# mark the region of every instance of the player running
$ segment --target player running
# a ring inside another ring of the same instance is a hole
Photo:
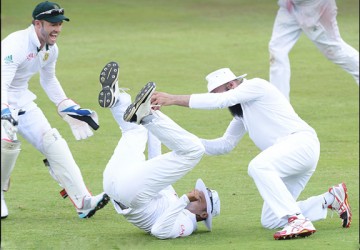
[[[64,189],[61,193],[64,197],[69,196],[80,218],[89,218],[108,203],[109,197],[104,193],[94,196],[89,191],[85,185],[80,170],[73,157],[67,143],[56,128],[52,128],[44,114],[35,102],[36,96],[29,88],[29,79],[37,73],[40,73],[40,83],[49,98],[57,107],[58,113],[69,125],[74,135],[77,140],[85,139],[93,135],[92,129],[98,129],[98,118],[96,112],[88,109],[83,109],[66,95],[55,74],[55,68],[58,55],[57,39],[62,29],[63,21],[70,21],[64,14],[64,10],[58,4],[46,1],[38,4],[33,11],[33,22],[27,29],[15,32],[7,36],[1,43],[2,60],[1,69],[1,219],[6,218],[8,214],[8,209],[5,202],[3,191],[7,189],[8,182],[20,151],[21,144],[17,136],[17,132],[27,141],[46,157],[45,164],[48,168],[51,175]]]

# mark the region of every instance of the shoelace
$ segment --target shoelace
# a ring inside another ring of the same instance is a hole
[[[331,218],[333,218],[334,210],[339,210],[337,211],[336,211],[338,215],[340,215],[344,213],[345,211],[346,213],[345,203],[345,199],[344,202],[341,202],[337,197],[335,193],[335,186],[333,186],[331,191],[333,191],[329,193],[332,194],[334,197],[334,201],[331,205]],[[337,202],[339,207],[337,209],[332,206],[332,204],[335,202]],[[345,196],[346,198],[346,194],[345,192]]]

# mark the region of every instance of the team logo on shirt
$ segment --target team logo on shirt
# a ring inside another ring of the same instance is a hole
[[[185,227],[182,223],[181,228],[179,234],[179,236],[182,236],[184,234],[185,230]]]
[[[44,61],[48,60],[49,56],[49,54],[47,51],[44,55],[43,61]]]
[[[35,53],[31,53],[27,55],[27,60],[29,61],[35,58],[36,56],[36,54]]]
[[[13,60],[12,55],[9,55],[4,58],[4,63],[7,64],[13,63]]]

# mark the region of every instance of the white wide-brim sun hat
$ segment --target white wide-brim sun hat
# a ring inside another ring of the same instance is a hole
[[[198,179],[196,183],[195,189],[196,189],[203,192],[205,196],[207,208],[207,212],[208,216],[203,222],[210,232],[212,228],[212,217],[216,216],[220,214],[220,200],[217,191],[207,188],[204,183],[201,179]]]
[[[208,84],[207,83],[208,92],[210,92],[217,88],[218,87],[228,82],[233,80],[238,79],[244,78],[247,74],[244,74],[240,76],[236,76],[229,68],[221,68],[223,69],[219,69],[207,75],[205,79],[207,80]]]

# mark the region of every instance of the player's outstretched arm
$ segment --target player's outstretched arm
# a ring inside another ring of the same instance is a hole
[[[167,106],[175,105],[180,106],[189,107],[189,105],[190,95],[173,95],[168,93],[162,92],[154,92],[154,93],[151,98],[151,103],[152,105]]]

